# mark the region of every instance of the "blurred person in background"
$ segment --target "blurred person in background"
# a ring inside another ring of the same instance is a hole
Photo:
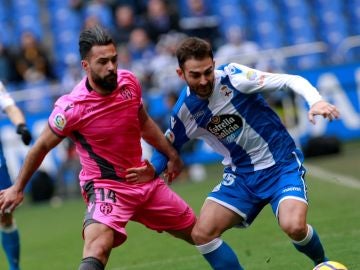
[[[57,171],[57,176],[55,180],[55,190],[56,198],[63,199],[79,196],[80,190],[77,179],[79,174],[81,170],[81,165],[79,157],[76,151],[75,144],[68,137],[63,141],[63,145],[65,150],[65,157],[63,161],[60,165]]]
[[[16,82],[16,75],[14,63],[12,54],[9,48],[0,39],[0,82],[1,80],[4,84],[9,83]]]
[[[227,30],[225,34],[226,38],[225,43],[217,48],[215,54],[215,58],[218,64],[227,63],[232,59],[237,59],[245,64],[250,67],[254,68],[258,68],[262,64],[258,62],[262,59],[258,55],[260,48],[257,43],[246,39],[244,29],[237,25],[231,25]]]
[[[64,74],[61,79],[62,90],[59,94],[61,95],[70,92],[71,90],[78,82],[84,75],[80,65],[79,64],[79,60],[77,55],[73,54],[68,54],[65,59],[65,65],[66,63]]]
[[[171,92],[175,92],[183,86],[184,82],[178,77],[176,73],[177,61],[175,53],[178,45],[183,39],[187,37],[185,34],[176,31],[161,35],[159,40],[156,44],[155,48],[156,56],[151,60],[150,64],[151,74],[152,72],[151,80],[152,78],[153,91],[158,93],[160,92],[164,94],[164,95]]]
[[[261,93],[284,89],[288,89],[304,97],[310,108],[308,115],[309,121],[315,124],[315,116],[321,116],[331,121],[339,117],[339,112],[335,106],[323,100],[315,87],[302,77],[293,75],[263,72],[235,63],[225,64],[216,69],[211,45],[203,39],[191,37],[181,43],[177,50],[178,67],[177,73],[187,84],[173,110],[166,136],[178,151],[190,140],[198,138],[203,140],[223,157],[224,172],[222,181],[208,194],[192,233],[193,239],[199,251],[213,268],[219,270],[239,270],[243,269],[231,247],[220,238],[226,230],[235,227],[248,227],[266,205],[270,204],[280,227],[288,236],[296,249],[311,259],[315,265],[328,260],[316,230],[307,223],[308,197],[304,176],[306,171],[303,166],[304,156],[276,114],[264,100]],[[160,174],[166,167],[167,160],[159,151],[154,151],[149,171],[156,169],[156,174]]]
[[[126,226],[130,220],[138,222],[155,231],[166,232],[192,244],[191,231],[196,219],[195,215],[189,205],[166,185],[163,179],[155,176],[153,171],[148,174],[147,166],[148,161],[142,159],[141,137],[169,158],[168,171],[170,178],[178,175],[183,164],[176,151],[166,139],[161,130],[150,117],[143,105],[141,85],[132,72],[118,69],[116,45],[113,39],[103,28],[97,26],[81,31],[79,39],[79,47],[82,67],[87,74],[74,88],[72,92],[59,98],[56,102],[48,122],[40,136],[28,153],[13,186],[0,192],[0,214],[6,210],[12,212],[23,200],[25,187],[48,153],[68,136],[75,144],[82,168],[79,175],[80,185],[84,201],[87,207],[83,225],[83,236],[84,240],[83,257],[78,270],[104,270],[112,250],[124,243],[127,239]],[[143,172],[131,172],[139,166],[145,167]]]
[[[20,270],[20,241],[18,229],[12,213],[7,212],[0,215],[0,228],[2,245],[8,261],[10,270]],[[6,113],[12,123],[16,126],[16,130],[25,145],[29,145],[32,139],[31,134],[26,125],[25,118],[22,112],[15,103],[14,101],[7,92],[2,82],[0,80],[0,107],[2,111]],[[2,147],[1,142],[0,143],[0,190],[6,189],[12,185]]]
[[[133,30],[137,27],[140,26],[133,8],[131,5],[120,5],[115,8],[114,17],[115,22],[114,29],[114,39],[117,45],[121,46],[126,44],[130,39],[130,35]]]
[[[28,31],[22,33],[20,43],[20,48],[15,52],[14,57],[16,71],[21,81],[22,82],[30,85],[42,82],[55,80],[56,78],[51,66],[51,62],[46,51],[40,44],[33,33]]]
[[[175,9],[171,4],[171,1],[161,0],[149,0],[147,3],[147,8],[143,18],[144,20],[143,24],[149,36],[153,43],[157,43],[161,35],[168,33],[171,31],[179,31],[179,24],[178,26],[179,17]]]
[[[128,50],[130,54],[132,65],[132,70],[137,76],[140,80],[143,88],[146,93],[151,87],[151,73],[152,75],[150,64],[153,58],[156,56],[155,45],[151,40],[148,35],[145,29],[141,27],[137,27],[131,32],[129,41],[127,44]]]
[[[220,22],[218,16],[213,13],[210,9],[205,0],[186,0],[186,13],[181,15],[179,22],[180,31],[184,33],[189,36],[196,36],[204,39],[213,44],[216,49],[222,40],[219,30]]]

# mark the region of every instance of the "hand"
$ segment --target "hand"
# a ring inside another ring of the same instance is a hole
[[[16,133],[21,135],[21,138],[23,142],[25,145],[29,145],[32,139],[32,136],[30,132],[25,124],[19,124],[17,127]]]
[[[0,214],[9,213],[13,212],[16,207],[22,202],[24,197],[23,192],[19,192],[15,187],[14,185],[9,188],[4,190],[0,190]]]
[[[340,117],[340,114],[337,108],[333,105],[325,101],[321,100],[312,105],[312,106],[309,111],[308,114],[309,121],[314,124],[316,123],[314,116],[318,115],[322,115],[324,117],[322,118],[327,118],[331,121]]]
[[[165,170],[164,177],[168,184],[171,185],[172,181],[180,174],[184,166],[184,164],[180,157],[177,154],[170,158],[167,164],[167,169]]]
[[[149,161],[145,159],[144,162],[145,162],[145,166],[140,167],[130,168],[126,170],[127,174],[126,174],[125,178],[127,182],[136,183],[142,183],[147,182],[154,179],[155,175],[155,169]]]

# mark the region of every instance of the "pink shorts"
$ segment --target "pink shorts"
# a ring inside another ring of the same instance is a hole
[[[118,232],[115,235],[114,247],[121,245],[127,238],[125,227],[129,220],[138,222],[153,230],[159,231],[182,230],[191,226],[195,223],[196,217],[193,211],[190,207],[182,198],[169,188],[160,177],[150,182],[139,184],[131,184],[114,180],[97,179],[93,181],[87,182],[82,186],[82,194],[84,199],[87,204],[87,212],[84,219],[84,228],[95,221],[106,225]]]

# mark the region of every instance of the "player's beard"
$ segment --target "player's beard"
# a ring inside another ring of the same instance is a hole
[[[203,99],[206,99],[210,97],[214,89],[214,83],[213,81],[209,81],[206,85],[199,85],[195,87],[190,87],[191,90],[196,93],[197,96]]]
[[[94,83],[102,89],[108,92],[112,92],[116,89],[118,84],[117,81],[117,72],[112,72],[114,73],[111,73],[102,78],[96,74],[93,73],[92,76]]]

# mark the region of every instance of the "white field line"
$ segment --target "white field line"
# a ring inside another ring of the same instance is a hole
[[[312,165],[306,164],[305,166],[307,169],[307,173],[316,177],[320,180],[352,188],[355,188],[360,189],[360,179],[340,174],[329,171]]]

